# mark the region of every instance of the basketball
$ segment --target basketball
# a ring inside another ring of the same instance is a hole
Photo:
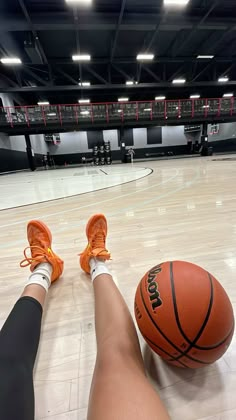
[[[138,326],[142,335],[150,347],[161,357],[170,364],[183,368],[200,368],[213,363],[223,356],[230,344],[234,331],[234,317],[231,303],[224,289],[214,276],[199,266],[184,261],[174,261],[160,264],[154,267],[144,275],[137,288],[135,299],[135,315]]]

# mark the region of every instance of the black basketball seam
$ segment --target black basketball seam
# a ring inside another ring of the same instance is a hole
[[[234,324],[230,331],[224,339],[213,346],[208,346],[206,347],[202,346],[194,345],[194,349],[195,348],[202,350],[210,350],[215,349],[219,347],[223,344],[224,344],[225,340],[226,342],[227,340],[232,333],[232,332],[234,329]]]
[[[185,355],[193,348],[198,348],[198,350],[200,346],[196,347],[195,344],[201,336],[206,326],[210,316],[212,308],[214,292],[212,279],[210,274],[208,272],[208,277],[210,281],[210,289],[211,291],[210,300],[207,313],[202,325],[197,335],[194,339],[193,341],[189,340],[182,328],[179,318],[177,303],[176,298],[175,288],[174,281],[173,268],[173,264],[174,263],[170,262],[170,277],[172,293],[173,302],[176,320],[179,330],[183,336],[190,345],[189,346],[183,353]],[[177,356],[176,358],[170,359],[173,360],[177,360],[183,356]]]
[[[208,274],[207,272],[210,283],[211,292],[209,305],[207,313],[199,332],[193,341],[190,340],[185,333],[182,328],[179,317],[177,304],[176,297],[174,281],[173,268],[173,262],[170,262],[170,278],[172,293],[172,297],[173,301],[174,309],[177,325],[179,329],[179,330],[185,339],[185,340],[189,342],[190,345],[192,345],[199,339],[199,335],[201,336],[202,333],[207,323],[211,312],[213,301],[213,286],[211,277],[209,273]]]
[[[143,304],[146,310],[149,317],[154,325],[160,333],[166,340],[169,344],[170,344],[183,356],[184,356],[189,359],[193,361],[195,361],[201,364],[210,364],[207,362],[205,362],[194,358],[188,355],[185,355],[183,351],[179,349],[176,345],[171,342],[171,340],[169,340],[152,318],[151,314],[150,314],[143,297],[142,289],[141,284],[143,283],[140,283],[140,291]]]
[[[143,333],[141,328],[139,326],[140,330],[140,331],[144,339],[148,340],[153,345],[159,349],[164,353],[169,356],[172,357],[172,355],[161,347],[159,346],[155,343],[148,337]],[[184,366],[184,367],[188,367],[189,366],[185,365],[181,362],[178,362]]]
[[[196,338],[191,342],[185,334],[180,324],[180,320],[179,322],[179,324],[181,328],[181,330],[180,330],[185,339],[190,343],[192,347],[201,350],[210,350],[215,349],[222,345],[228,339],[232,332],[234,328],[234,323],[233,325],[226,337],[219,342],[215,344],[212,346],[199,346],[196,344],[194,343],[201,337]],[[213,302],[213,290],[212,278],[209,272],[208,275],[210,280],[211,288],[211,296]],[[176,302],[176,306],[177,314],[175,311],[176,319],[179,320],[177,305],[177,303]],[[173,269],[171,266],[171,273],[173,277]],[[203,330],[199,332],[200,333],[201,332],[200,337],[204,329],[203,327]],[[208,310],[209,312],[210,305],[209,303],[209,307]],[[201,330],[204,324],[204,322],[201,328]],[[210,298],[210,302],[211,304],[211,300]],[[209,318],[210,317],[208,317],[207,322]],[[177,320],[177,324],[178,324],[178,322]],[[172,266],[172,261],[171,264]],[[174,286],[174,281],[173,284]]]
[[[167,355],[171,357],[172,357],[171,354],[164,350],[159,346],[151,340],[146,336],[143,333],[143,337],[146,338],[144,339],[150,342],[151,344],[160,350]],[[178,361],[177,361],[179,364],[186,368],[187,368],[189,367],[182,362]],[[164,360],[166,360],[165,358]]]

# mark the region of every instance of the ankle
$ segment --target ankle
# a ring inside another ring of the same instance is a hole
[[[48,290],[51,285],[51,280],[53,269],[52,265],[50,263],[44,262],[37,265],[30,276],[26,285],[27,286],[34,284],[38,285],[42,287],[48,292]]]
[[[102,258],[91,258],[89,262],[90,268],[91,269],[90,271],[92,283],[98,276],[104,275],[108,275],[111,276],[110,272],[105,263],[105,260]]]

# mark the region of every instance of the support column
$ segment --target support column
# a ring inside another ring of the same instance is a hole
[[[32,170],[30,171],[35,171],[36,167],[35,165],[35,161],[34,154],[32,150],[30,138],[29,134],[25,134],[26,150],[28,159],[29,167]]]
[[[203,146],[207,146],[208,144],[208,123],[204,122],[202,126],[201,144]]]
[[[201,156],[207,156],[212,155],[212,148],[209,148],[208,141],[208,125],[205,121],[202,126],[201,144],[201,146],[200,150]]]
[[[126,161],[126,150],[125,143],[124,132],[124,128],[122,125],[119,131],[120,136],[119,141],[120,148],[121,154],[121,159],[122,163],[125,163]]]

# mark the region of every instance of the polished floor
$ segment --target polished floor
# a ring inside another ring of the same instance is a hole
[[[0,204],[0,210],[20,206],[44,202],[46,201],[64,198],[86,193],[96,191],[130,182],[141,178],[151,173],[150,168],[140,167],[134,168],[133,166],[129,167],[117,165],[112,166],[103,166],[99,167],[93,166],[79,167],[40,171],[28,174],[28,172],[7,174],[0,177],[0,188],[2,198]]]
[[[39,218],[48,224],[53,232],[55,249],[65,260],[64,276],[50,289],[43,320],[42,335],[35,372],[36,420],[85,420],[89,393],[96,353],[94,326],[94,303],[92,287],[85,274],[80,271],[77,254],[85,244],[84,228],[89,215],[98,212],[106,213],[109,223],[109,245],[113,258],[109,265],[116,281],[132,313],[135,290],[140,279],[148,269],[159,262],[177,259],[187,260],[201,265],[217,277],[228,292],[235,309],[236,300],[236,161],[215,160],[207,158],[200,158],[150,162],[116,166],[108,169],[111,176],[119,173],[120,180],[111,185],[104,183],[108,176],[93,168],[73,169],[80,176],[75,176],[64,169],[56,172],[57,182],[47,181],[56,175],[42,173],[9,175],[0,178],[1,208],[15,207],[0,211],[1,258],[0,291],[1,295],[0,316],[0,328],[21,291],[29,271],[18,268],[26,242],[25,231],[28,218]],[[236,342],[235,337],[225,357],[213,365],[199,370],[186,370],[170,367],[162,362],[160,358],[151,352],[140,337],[147,370],[154,385],[164,401],[173,420],[236,420]],[[40,202],[58,197],[60,183],[68,194],[61,194],[62,199]],[[78,183],[77,190],[70,191],[72,177]],[[89,185],[87,191],[94,191],[74,196],[82,191],[88,179]],[[31,193],[33,194],[32,202],[40,203],[17,207],[30,201]],[[88,171],[98,171],[91,182]],[[104,189],[96,191],[101,182]],[[43,190],[48,186],[50,195]],[[151,169],[145,171],[144,165]]]

